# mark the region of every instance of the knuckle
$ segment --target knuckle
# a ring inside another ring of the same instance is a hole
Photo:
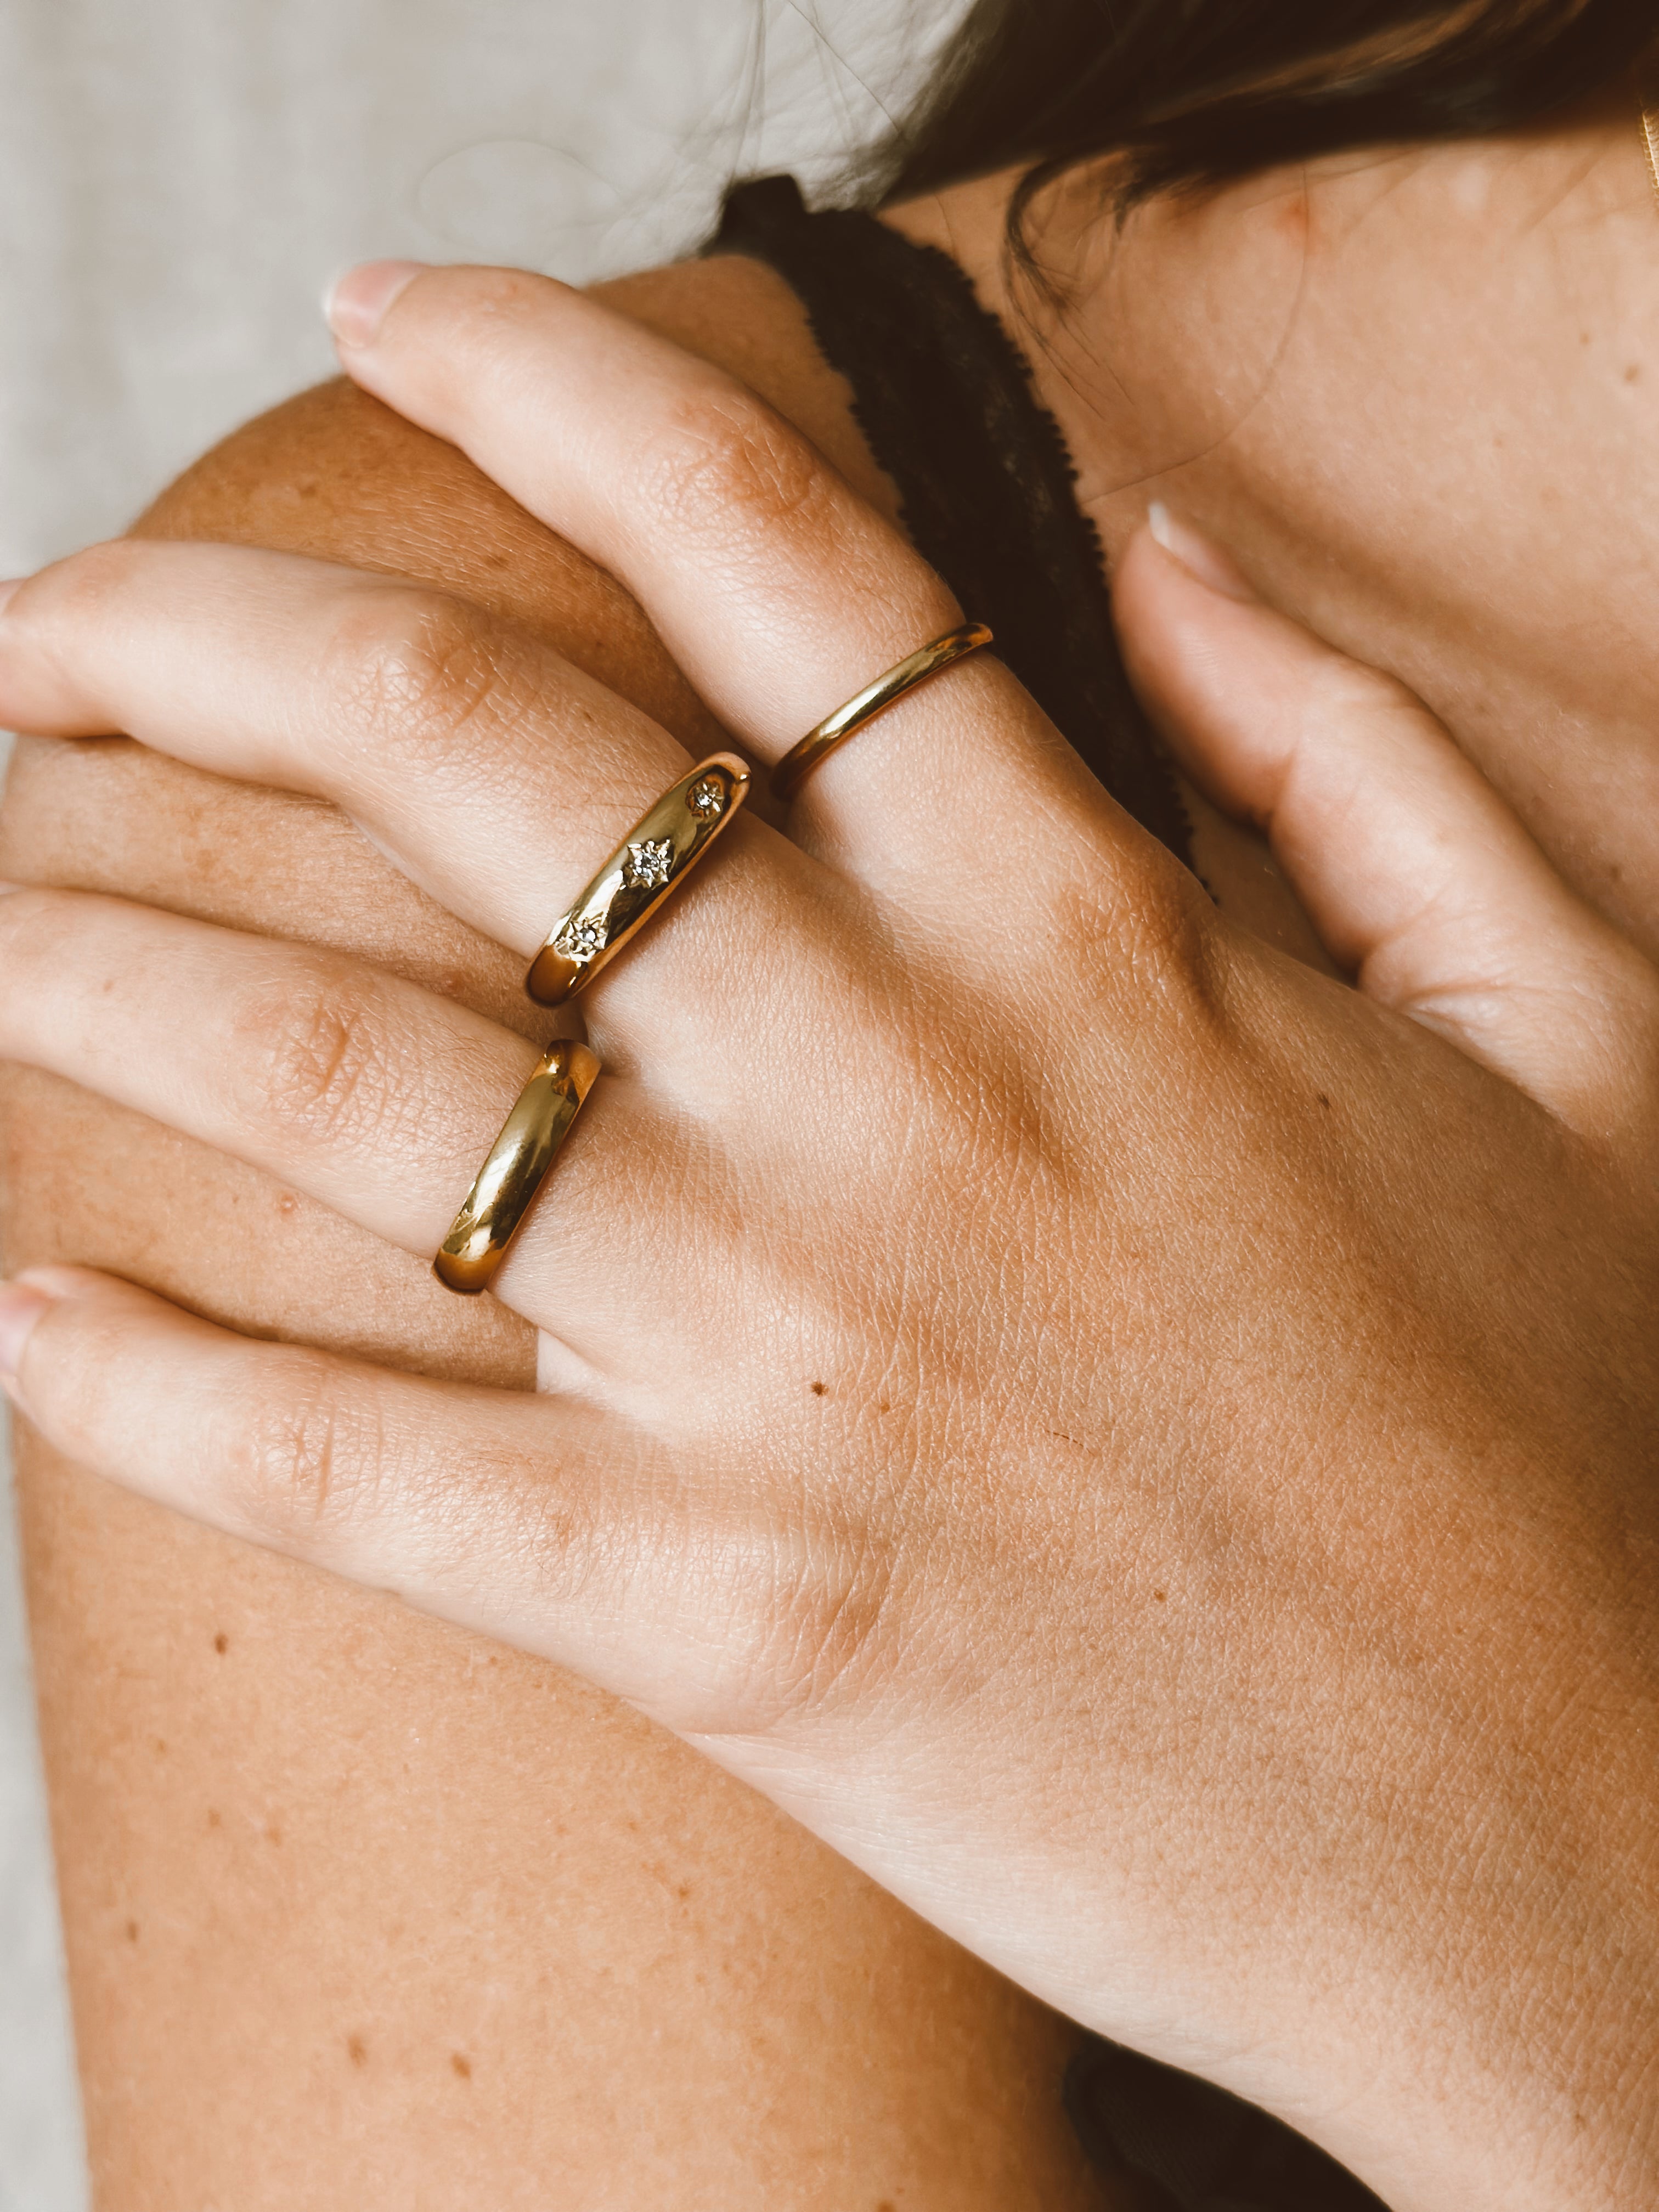
[[[683,398],[646,446],[640,458],[641,488],[653,513],[678,535],[726,542],[745,527],[769,528],[793,520],[818,518],[830,502],[830,483],[825,465],[809,446],[762,404],[736,388]]]
[[[15,991],[27,988],[35,964],[48,959],[61,948],[75,914],[76,895],[47,888],[18,889],[0,897],[0,990],[9,984]]]
[[[105,612],[111,599],[126,588],[151,549],[131,540],[116,539],[96,544],[60,561],[33,580],[27,591],[47,622],[58,619],[75,627]]]
[[[819,1571],[797,1592],[785,1615],[793,1632],[787,1685],[797,1711],[816,1714],[842,1698],[866,1694],[873,1678],[884,1671],[890,1642],[884,1631],[891,1608],[893,1571],[884,1549],[868,1543],[838,1547],[839,1556],[821,1563]]]
[[[232,1018],[232,1035],[239,1059],[249,1074],[252,1111],[277,1139],[350,1152],[388,1135],[387,1124],[398,1103],[391,1066],[392,1055],[382,1012],[364,999],[358,981],[318,969],[294,976],[270,976],[246,990]]]
[[[8,610],[9,619],[49,663],[70,664],[77,655],[79,642],[111,620],[115,611],[112,603],[124,592],[144,561],[155,559],[156,547],[118,539],[95,544],[56,562],[23,580]]]
[[[274,1373],[262,1371],[257,1390],[231,1393],[236,1430],[226,1455],[228,1504],[251,1534],[275,1547],[303,1553],[316,1550],[360,1513],[381,1486],[386,1441],[371,1404],[347,1403],[320,1358],[296,1352]]]
[[[1309,689],[1312,704],[1323,714],[1334,717],[1383,710],[1425,713],[1423,703],[1401,680],[1388,672],[1355,659],[1334,648],[1328,648],[1311,669]]]
[[[1171,1015],[1212,1023],[1221,1016],[1224,996],[1222,951],[1211,904],[1199,881],[1159,851],[1121,859],[1110,872],[1061,888],[1055,923],[1059,942],[1073,945],[1076,970],[1085,996],[1097,1000],[1109,1017],[1120,1016],[1127,1001],[1137,1008],[1159,1007]]]
[[[798,1525],[772,1531],[769,1541],[750,1551],[748,1588],[739,1608],[753,1625],[744,1689],[744,1725],[763,1729],[784,1720],[815,1717],[844,1698],[866,1697],[887,1669],[896,1640],[889,1628],[896,1607],[893,1547],[879,1531],[867,1525],[831,1525],[822,1511],[811,1516],[819,1526]]]
[[[1311,672],[1301,706],[1300,727],[1303,740],[1320,757],[1328,757],[1334,742],[1346,738],[1364,747],[1360,757],[1370,763],[1376,740],[1391,733],[1410,733],[1419,744],[1425,733],[1449,745],[1451,742],[1443,725],[1418,695],[1394,674],[1352,659],[1333,648],[1327,650]]]
[[[1218,941],[1208,902],[1196,880],[1178,868],[1161,866],[1144,872],[1124,920],[1129,969],[1133,979],[1154,985],[1168,1000],[1212,1005],[1216,1002]]]
[[[380,752],[397,757],[413,756],[421,766],[453,757],[471,727],[498,709],[506,681],[501,630],[484,611],[444,592],[389,586],[362,591],[338,623],[330,658],[351,720]]]

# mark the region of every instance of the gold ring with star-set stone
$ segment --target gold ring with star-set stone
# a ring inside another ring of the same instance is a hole
[[[745,801],[750,783],[750,769],[736,754],[719,753],[701,762],[665,792],[632,828],[574,903],[555,921],[526,979],[528,995],[544,1006],[560,1005],[585,986],[684,880]],[[489,1286],[602,1069],[599,1057],[584,1043],[561,1038],[549,1047],[504,1122],[434,1261],[434,1271],[448,1289],[477,1295]]]
[[[586,986],[683,882],[743,805],[750,785],[748,765],[736,754],[718,752],[701,762],[660,797],[631,829],[574,902],[553,923],[526,977],[526,993],[544,1006],[561,1005]]]

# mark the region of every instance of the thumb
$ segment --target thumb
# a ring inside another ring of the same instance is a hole
[[[1420,701],[1394,678],[1349,659],[1261,600],[1224,552],[1158,507],[1120,561],[1113,592],[1127,669],[1148,713],[1194,781],[1219,808],[1261,829],[1327,948],[1366,994],[1434,1029],[1588,1135],[1650,1124],[1659,1040],[1659,976],[1640,954],[1569,889],[1504,801]]]

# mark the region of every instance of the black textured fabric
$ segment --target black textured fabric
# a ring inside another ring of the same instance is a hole
[[[1103,2169],[1133,2178],[1146,2186],[1146,2212],[1388,2212],[1382,2201],[1318,2148],[1273,2117],[1207,2082],[1103,2039],[1092,2039],[1073,2062],[1066,2080],[1066,2107],[1085,2149]]]
[[[1190,834],[1167,763],[1127,684],[1116,647],[1100,543],[1073,496],[1075,474],[1057,425],[1035,398],[1025,363],[947,255],[914,245],[861,212],[808,212],[793,178],[774,177],[735,188],[709,251],[744,253],[774,266],[804,304],[822,353],[853,387],[856,416],[874,456],[896,486],[911,541],[951,586],[969,617],[989,623],[1000,653],[1115,799],[1188,866]],[[1146,2212],[1387,2212],[1377,2198],[1313,2145],[1272,2117],[1195,2078],[1100,2039],[1091,2039],[1066,2075],[1066,2107],[1086,2152],[1102,2169],[1137,2185]]]
[[[1098,537],[1073,496],[1075,473],[1055,422],[1035,400],[1025,364],[956,264],[936,249],[916,246],[862,212],[808,212],[793,178],[774,177],[735,188],[710,251],[743,253],[772,264],[803,302],[823,354],[854,388],[856,416],[875,457],[898,489],[911,542],[951,587],[967,615],[994,629],[996,650],[1115,799],[1182,860],[1190,864],[1189,830],[1168,764],[1127,684],[1116,647]]]

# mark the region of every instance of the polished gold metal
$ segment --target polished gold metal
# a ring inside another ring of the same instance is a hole
[[[585,987],[681,884],[745,801],[750,783],[749,766],[734,754],[718,753],[702,762],[665,793],[635,825],[574,904],[556,920],[528,971],[525,986],[531,998],[545,1006],[559,1005]]]
[[[561,1039],[550,1047],[507,1116],[434,1262],[434,1271],[447,1287],[461,1294],[477,1294],[488,1286],[565,1139],[602,1066],[597,1054],[581,1042]]]
[[[781,804],[790,804],[812,771],[842,743],[900,699],[958,660],[993,642],[992,630],[981,623],[969,623],[947,633],[905,659],[854,696],[803,738],[775,766],[771,780],[772,796]]]
[[[1656,205],[1659,207],[1659,108],[1654,104],[1655,88],[1650,78],[1644,81],[1641,91],[1642,104],[1640,119],[1650,180],[1655,192]]]

